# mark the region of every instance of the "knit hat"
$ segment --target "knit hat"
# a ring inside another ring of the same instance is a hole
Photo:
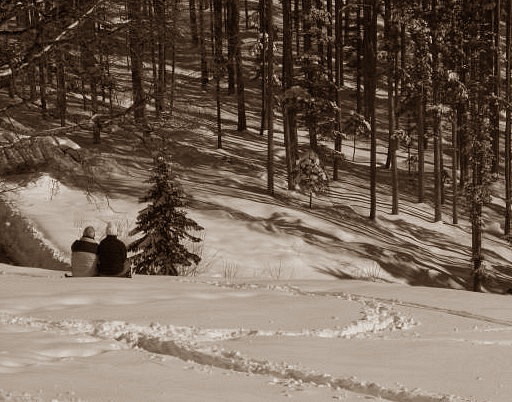
[[[117,236],[118,232],[117,231],[117,227],[112,224],[114,223],[110,222],[107,224],[106,231],[106,235],[109,236],[107,235]]]
[[[85,228],[83,232],[83,237],[87,237],[93,239],[95,238],[95,229],[91,226],[89,226]]]

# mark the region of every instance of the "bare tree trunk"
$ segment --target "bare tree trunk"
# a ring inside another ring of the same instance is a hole
[[[47,65],[46,60],[46,55],[42,55],[39,61],[38,70],[39,68],[39,93],[41,105],[41,111],[44,119],[46,118],[48,113],[47,106],[47,93],[46,70]]]
[[[338,132],[335,137],[333,165],[333,180],[338,180],[339,171],[339,167],[341,160],[341,141],[342,143],[341,132],[342,125],[341,118],[341,88],[343,84],[342,79],[343,50],[342,37],[342,16],[341,9],[342,11],[343,0],[335,0],[334,8],[335,16],[334,23],[335,21],[335,66],[334,77],[336,88],[336,104],[338,108],[336,119],[336,127]]]
[[[399,212],[399,191],[397,157],[397,153],[399,142],[395,135],[395,120],[396,116],[395,111],[395,66],[396,54],[392,46],[396,44],[391,36],[392,34],[392,20],[391,0],[386,0],[385,5],[385,34],[389,48],[387,52],[387,87],[388,95],[387,99],[388,113],[388,158],[392,173],[392,208],[391,213],[396,216]]]
[[[137,0],[127,0],[127,5],[128,17],[130,21],[129,34],[129,50],[131,63],[132,88],[134,104],[134,116],[137,123],[145,125],[146,124],[145,113],[145,103],[146,105],[145,93],[143,83],[143,40],[141,34],[141,22],[142,12],[141,3]]]
[[[170,47],[171,66],[170,83],[169,82],[170,90],[170,98],[169,100],[170,112],[172,115],[174,108],[174,104],[176,96],[176,39],[178,35],[177,21],[178,7],[178,0],[171,0],[171,14],[172,16],[170,21],[171,25],[171,34]],[[165,74],[165,81],[167,85],[167,74]],[[169,49],[166,51],[169,52]]]
[[[144,15],[144,19],[149,22],[149,30],[148,32],[149,40],[145,42],[148,44],[152,70],[152,79],[154,104],[156,117],[160,118],[162,109],[161,100],[159,97],[160,89],[160,83],[158,79],[157,51],[158,37],[155,26],[156,19],[154,14],[153,8],[155,1],[145,0],[143,9]]]
[[[217,120],[217,147],[222,149],[222,134],[221,111],[220,86],[222,62],[223,61],[222,50],[222,0],[213,0],[214,11],[214,29],[215,53],[214,51],[215,64],[216,100]]]
[[[452,116],[452,223],[457,225],[458,221],[458,190],[457,181],[458,155],[458,145],[457,132],[458,134],[457,120],[454,109]]]
[[[506,105],[507,103],[506,112],[505,143],[505,222],[504,231],[505,235],[509,235],[511,226],[511,145],[511,110],[510,106],[511,98],[511,72],[512,28],[512,0],[508,0],[507,7],[506,41]]]
[[[266,7],[267,5],[266,0],[259,0],[259,7],[260,29],[261,53],[260,62],[261,90],[261,114],[260,135],[263,136],[264,132],[267,127],[268,121],[268,112],[266,102],[266,92],[267,88],[266,83],[266,61],[267,53],[266,49],[267,45],[267,41],[266,34],[267,30]]]
[[[189,0],[189,10],[190,20],[191,34],[192,42],[194,46],[197,46],[199,42],[198,35],[197,17],[197,13],[196,0]],[[201,3],[202,3],[203,0],[197,0]]]
[[[66,124],[66,114],[67,110],[66,97],[66,85],[65,76],[64,57],[61,49],[56,49],[55,52],[56,67],[57,87],[57,107],[60,123],[63,128]]]
[[[207,0],[199,0],[199,39],[200,53],[201,75],[201,88],[205,89],[209,81],[209,76],[207,60],[206,51],[205,39],[204,18],[204,2]]]
[[[361,7],[358,7],[357,12],[357,24],[356,33],[357,37],[356,54],[356,110],[359,115],[362,111],[362,92],[361,85],[362,87],[361,79],[362,61],[361,63],[362,50],[363,44],[361,38],[362,23],[361,19]],[[354,144],[354,150],[355,148],[355,143]],[[355,137],[353,141],[355,142]]]
[[[327,36],[329,39],[327,43],[327,49],[326,53],[327,63],[327,67],[328,77],[330,81],[333,81],[333,65],[332,61],[333,57],[333,48],[331,39],[333,35],[333,28],[332,17],[327,24]],[[333,9],[333,0],[327,0],[326,6],[328,10],[326,10],[329,15],[332,15]]]
[[[493,71],[494,79],[494,99],[491,100],[491,133],[493,149],[493,157],[492,172],[498,174],[500,162],[500,131],[499,127],[500,121],[500,106],[499,101],[501,94],[501,38],[500,34],[501,12],[501,0],[495,0],[495,8],[493,12],[493,23],[494,44],[493,61],[494,67]]]
[[[266,95],[266,101],[268,113],[267,148],[268,151],[267,156],[267,189],[270,195],[274,196],[274,149],[273,126],[273,61],[274,57],[273,50],[274,45],[273,22],[273,0],[266,0],[267,6],[266,5],[267,33],[268,40],[267,47],[267,76],[266,80],[267,84]]]
[[[235,63],[237,42],[238,38],[238,0],[235,1],[231,0],[226,0],[226,22],[227,40],[228,44],[227,49],[228,53],[227,58],[228,92],[228,95],[233,95],[235,92],[235,76],[236,68]]]
[[[391,54],[392,50],[387,48],[387,83],[388,99],[387,106],[388,104],[388,146],[385,169],[390,169],[392,161],[394,149],[393,139],[395,122],[395,116],[391,117],[389,114],[392,107],[395,111],[394,104],[394,93],[393,78],[394,65]],[[392,38],[390,37],[391,27],[391,0],[385,0],[384,27],[386,40],[390,49],[392,45]],[[389,105],[391,101],[394,105]],[[390,123],[394,127],[389,127]],[[394,187],[393,189],[393,196],[394,194]],[[392,62],[393,66],[390,66]]]
[[[482,259],[482,228],[481,224],[482,212],[482,203],[473,198],[471,208],[472,238],[472,250],[473,272],[473,291],[480,292],[482,285],[482,277],[480,271]],[[473,146],[472,154],[472,171],[473,175],[472,180],[473,188],[477,189],[482,185],[481,164],[481,153],[479,151],[477,146]],[[478,126],[475,131],[475,136],[480,136],[480,132],[482,128],[479,106],[477,106],[474,116],[476,117]]]
[[[246,0],[244,0],[244,4],[245,18],[245,29],[248,30],[249,30],[249,12],[248,1]]]
[[[425,130],[424,107],[424,94],[423,85],[421,85],[421,90],[417,100],[418,119],[417,128],[418,156],[418,202],[423,203],[425,199],[424,170],[425,166],[424,159],[425,155],[424,151],[425,137]]]
[[[154,0],[154,15],[156,24],[157,42],[157,63],[156,96],[156,110],[158,115],[165,110],[166,86],[166,49],[167,37],[166,33],[167,29],[166,22],[167,21],[166,14],[166,0]]]
[[[96,34],[95,21],[92,19],[88,19],[83,24],[81,31],[83,35],[80,39],[80,48],[82,60],[83,76],[89,85],[91,104],[91,113],[93,117],[99,112],[98,102],[97,85],[99,77],[98,68],[96,60],[96,55],[99,49],[96,40]],[[93,119],[95,123],[93,126],[93,142],[98,145],[101,141],[101,128],[99,120]],[[90,2],[85,2],[84,6],[88,7]]]
[[[365,83],[368,87],[365,91],[367,95],[367,111],[371,126],[370,151],[370,219],[375,221],[377,208],[377,195],[376,191],[377,179],[377,149],[375,104],[376,94],[376,76],[377,38],[377,0],[364,0],[365,10],[365,17],[366,27],[364,39]]]
[[[301,22],[300,13],[301,13],[300,6],[300,0],[294,0],[294,5],[293,18],[294,22],[295,40],[296,54],[297,58],[299,58],[301,54],[300,41]]]
[[[439,52],[437,40],[437,0],[432,0],[432,40],[431,44],[432,60],[432,83],[433,87],[432,92],[434,112],[433,132],[434,142],[434,202],[435,212],[434,221],[437,222],[442,220],[442,192],[441,188],[442,184],[441,159],[441,123],[439,107],[439,70],[438,72],[439,66]]]
[[[236,82],[237,104],[237,131],[242,131],[246,130],[247,126],[245,99],[245,80],[243,72],[243,65],[239,27],[239,22],[240,12],[238,0],[231,0],[232,4],[233,22],[232,20],[234,31],[235,63]]]
[[[296,121],[296,113],[294,109],[285,102],[283,105],[283,114],[284,134],[286,157],[287,177],[288,189],[294,189],[295,185],[294,171],[295,169],[295,162],[298,156],[297,153],[298,145]],[[285,92],[293,86],[293,54],[292,43],[293,39],[292,18],[292,0],[283,0],[283,55],[283,89]]]

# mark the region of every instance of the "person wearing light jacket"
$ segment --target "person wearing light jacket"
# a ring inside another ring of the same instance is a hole
[[[95,229],[91,226],[89,226],[84,229],[83,236],[78,240],[74,241],[71,247],[72,254],[71,259],[72,273],[73,277],[84,277],[97,276],[97,260],[98,262],[97,254],[98,244],[95,240]]]

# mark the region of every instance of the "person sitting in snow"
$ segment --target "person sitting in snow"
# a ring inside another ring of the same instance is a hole
[[[72,277],[88,277],[97,275],[97,254],[98,244],[95,240],[95,229],[91,226],[89,226],[84,229],[82,237],[78,240],[74,241],[70,248],[72,252],[71,257]]]
[[[106,237],[99,244],[97,252],[99,261],[98,262],[98,272],[100,276],[131,277],[131,270],[129,262],[127,259],[127,249],[124,243],[117,238],[117,230],[113,224],[109,222],[106,228]]]

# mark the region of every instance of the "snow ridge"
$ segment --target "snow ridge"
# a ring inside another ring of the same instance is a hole
[[[328,338],[349,338],[367,336],[381,332],[387,331],[408,330],[420,324],[411,317],[408,317],[393,309],[394,301],[387,301],[360,296],[353,295],[342,292],[311,292],[287,285],[276,285],[272,284],[268,285],[248,284],[228,284],[217,282],[208,282],[208,284],[220,287],[225,287],[237,289],[264,289],[291,293],[295,295],[306,296],[329,296],[344,300],[356,302],[362,304],[362,318],[355,321],[346,327],[340,330],[322,329],[303,330],[302,333],[280,332],[277,335],[300,336],[316,336]],[[271,333],[269,336],[276,335]]]
[[[314,297],[329,297],[362,303],[369,302],[381,303],[385,306],[392,306],[409,307],[417,309],[427,310],[439,312],[455,316],[471,319],[488,323],[512,327],[512,321],[495,318],[460,310],[456,310],[419,303],[404,301],[397,299],[391,299],[380,297],[370,297],[342,292],[320,291],[307,291],[295,286],[287,285],[276,285],[246,284],[244,283],[234,284],[219,282],[208,281],[202,283],[214,286],[227,288],[240,289],[263,289],[275,291],[286,292],[294,295]]]
[[[45,331],[63,331],[68,334],[88,335],[105,340],[113,340],[123,343],[128,347],[139,349],[152,353],[170,356],[184,361],[243,373],[263,375],[286,381],[294,381],[315,386],[325,386],[334,389],[341,389],[400,402],[431,402],[438,401],[449,402],[466,401],[457,396],[436,394],[417,389],[411,390],[404,387],[390,388],[371,382],[361,381],[354,377],[334,377],[325,373],[320,373],[283,362],[279,363],[263,360],[259,360],[244,356],[239,351],[227,350],[211,343],[213,342],[245,336],[269,336],[273,335],[290,336],[351,336],[360,333],[362,329],[374,331],[380,325],[366,326],[356,323],[348,326],[346,330],[338,333],[325,330],[312,330],[308,333],[277,332],[273,333],[267,331],[219,329],[204,329],[192,327],[179,327],[154,323],[146,326],[117,321],[102,321],[68,320],[54,321],[3,314],[0,317],[0,323],[34,328]],[[386,310],[385,306],[368,302],[367,317],[371,323],[372,314],[381,314]],[[382,325],[390,320],[382,320]],[[386,316],[393,320],[394,316]]]

